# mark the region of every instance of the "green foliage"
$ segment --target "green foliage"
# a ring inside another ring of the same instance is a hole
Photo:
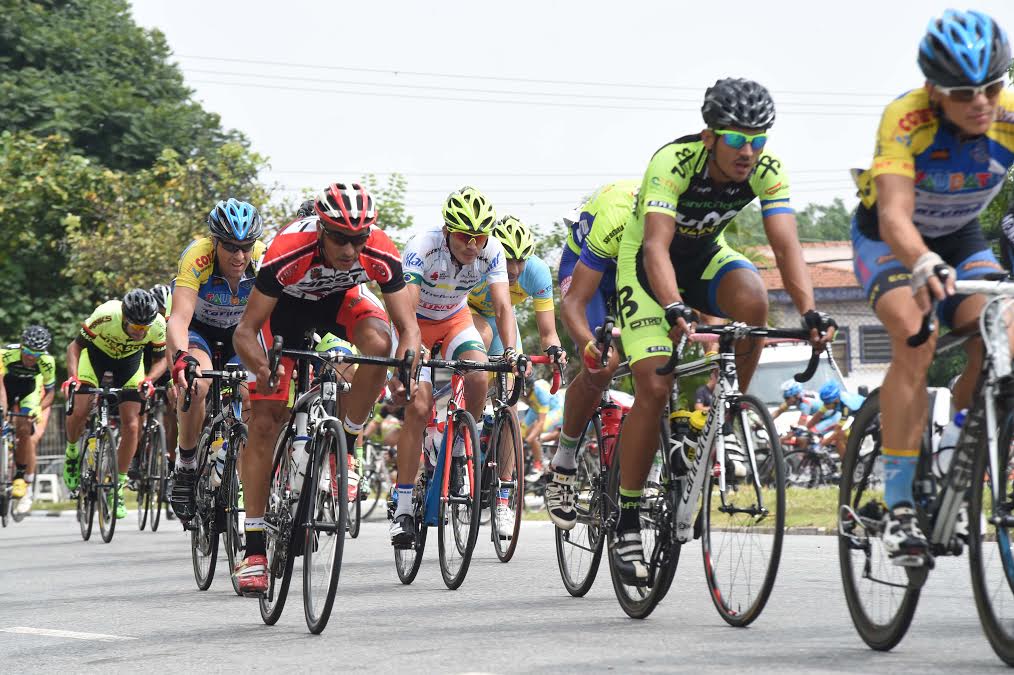
[[[828,205],[809,204],[803,210],[796,213],[798,228],[799,239],[804,242],[813,241],[817,242],[830,241],[846,241],[850,240],[851,222],[851,214],[846,208],[841,198],[836,198]]]
[[[388,176],[387,184],[382,186],[373,174],[368,174],[361,179],[362,184],[368,187],[377,203],[378,219],[378,225],[384,229],[400,250],[410,238],[410,231],[413,226],[413,217],[407,213],[405,206],[405,194],[407,190],[407,180],[402,174],[394,173]]]

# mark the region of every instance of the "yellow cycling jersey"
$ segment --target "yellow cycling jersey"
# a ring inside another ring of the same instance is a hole
[[[618,255],[619,244],[624,228],[633,216],[636,197],[641,184],[641,180],[625,179],[604,185],[597,189],[588,200],[579,207],[579,218],[572,224],[566,242],[571,251],[582,257],[582,261],[597,271],[602,271],[607,261],[615,261]]]
[[[241,279],[235,293],[217,268],[215,257],[215,243],[210,237],[195,239],[181,254],[176,278],[172,286],[193,289],[197,294],[192,323],[196,328],[207,327],[223,329],[233,328],[239,321],[255,282],[255,265],[263,256],[267,246],[261,241],[255,242],[251,255],[251,264]]]
[[[887,174],[904,176],[915,180],[915,205],[913,221],[921,234],[932,238],[950,234],[978,217],[1002,188],[1008,171],[1014,163],[1014,93],[1007,89],[1002,90],[997,101],[996,119],[984,136],[964,138],[955,126],[942,117],[939,110],[930,102],[928,89],[922,87],[908,92],[891,102],[885,110],[878,130],[873,162],[869,169],[852,171],[862,203],[857,213],[857,225],[865,235],[879,239],[876,205],[877,197],[874,177]]]
[[[166,321],[161,315],[156,315],[154,322],[149,326],[145,335],[139,340],[135,340],[127,335],[123,327],[122,300],[111,300],[97,307],[89,318],[82,324],[80,338],[93,345],[112,359],[123,359],[134,355],[147,345],[151,345],[155,354],[164,353],[166,342]]]

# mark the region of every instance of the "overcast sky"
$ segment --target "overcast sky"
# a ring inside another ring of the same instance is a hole
[[[407,205],[418,226],[438,225],[443,197],[458,186],[470,183],[486,192],[501,214],[512,213],[531,223],[550,224],[599,184],[618,178],[641,176],[653,152],[667,141],[701,129],[700,104],[705,88],[720,77],[748,77],[770,88],[778,113],[769,145],[789,170],[794,204],[827,203],[837,196],[855,204],[848,168],[869,164],[879,113],[892,98],[923,82],[916,64],[917,46],[929,19],[950,5],[939,1],[776,2],[551,2],[325,2],[258,0],[134,0],[134,16],[141,25],[162,30],[199,102],[249,137],[255,150],[271,159],[263,179],[291,191],[374,174],[404,173],[408,180]],[[982,1],[975,5],[1014,32],[1014,1]]]

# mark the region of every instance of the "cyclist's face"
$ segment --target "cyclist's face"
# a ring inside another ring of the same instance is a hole
[[[509,283],[513,283],[516,282],[523,272],[526,266],[526,260],[517,260],[507,259],[506,264]]]
[[[37,362],[39,357],[36,355],[30,354],[23,349],[21,352],[21,360],[23,365],[30,368],[34,366]]]
[[[227,249],[220,240],[216,244],[216,258],[219,260],[220,268],[227,277],[238,279],[243,274],[250,264],[252,254],[252,243],[230,241]],[[242,249],[250,246],[251,248],[247,250]]]
[[[745,143],[739,148],[733,148],[719,136],[716,135],[706,128],[702,133],[702,139],[711,153],[711,158],[717,166],[720,173],[717,177],[736,182],[743,182],[748,179],[759,158],[761,150],[755,150],[750,142]],[[759,134],[764,130],[735,127],[730,127],[726,130],[741,132],[747,135]]]
[[[360,253],[366,244],[365,240],[357,244],[342,236],[337,239],[322,231],[319,235],[322,250],[327,264],[334,268],[344,271],[350,270],[356,263]],[[351,232],[338,228],[328,228],[340,235],[346,235],[350,238],[358,237],[363,233],[357,232]]]
[[[487,237],[484,235],[480,237],[466,236],[462,233],[454,232],[449,233],[445,225],[444,231],[451,253],[458,262],[464,265],[472,264],[477,258],[479,254],[483,249],[485,245]]]
[[[124,320],[123,325],[123,329],[130,339],[137,341],[142,340],[147,334],[149,326],[136,326]]]
[[[964,133],[970,135],[981,135],[986,133],[995,120],[997,97],[989,98],[984,92],[976,94],[969,102],[959,102],[937,90],[930,84],[931,100],[942,108],[944,115]]]

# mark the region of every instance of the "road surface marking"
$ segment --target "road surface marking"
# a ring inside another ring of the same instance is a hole
[[[134,640],[139,638],[134,637],[80,632],[52,629],[25,627],[10,627],[0,629],[0,632],[6,632],[10,633],[39,635],[51,637],[58,637],[82,640],[91,640],[109,642],[115,641]]]

